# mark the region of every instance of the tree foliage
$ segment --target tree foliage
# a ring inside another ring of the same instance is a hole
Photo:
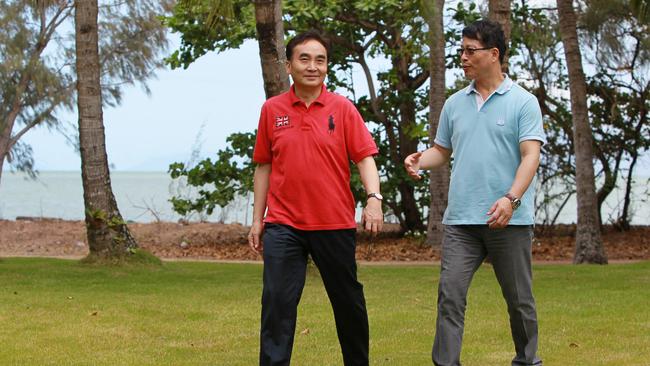
[[[0,2],[0,168],[6,158],[14,169],[33,173],[34,163],[30,147],[20,141],[25,133],[38,126],[70,133],[57,113],[63,110],[72,110],[75,105],[75,76],[73,8],[73,0],[49,1],[11,0]],[[141,84],[147,91],[146,82],[162,64],[162,55],[167,47],[166,31],[158,17],[171,9],[171,0],[113,0],[99,2],[99,31],[102,97],[105,105],[116,105],[120,103],[122,91],[125,85]]]
[[[580,29],[587,68],[587,97],[589,104],[589,116],[594,142],[594,165],[596,169],[598,206],[602,217],[609,208],[604,205],[605,200],[616,188],[624,190],[624,198],[614,216],[603,219],[622,228],[629,227],[632,183],[637,160],[648,148],[649,139],[647,118],[648,102],[648,84],[647,37],[641,36],[647,33],[647,26],[637,20],[626,2],[592,1],[581,17]],[[572,117],[569,106],[567,73],[560,39],[556,12],[551,9],[538,9],[516,4],[513,9],[513,50],[515,54],[514,77],[537,97],[543,112],[548,143],[543,148],[542,161],[539,173],[538,218],[543,224],[552,225],[575,192],[575,158],[573,144]]]
[[[330,88],[338,88],[351,97],[369,126],[380,151],[376,158],[382,181],[382,191],[390,212],[400,223],[405,231],[424,231],[423,212],[429,205],[428,178],[416,183],[407,178],[402,166],[403,158],[428,142],[427,125],[429,62],[427,36],[428,25],[420,13],[420,1],[353,1],[331,0],[323,1],[289,0],[284,2],[285,26],[288,35],[308,29],[317,29],[330,38],[332,45],[327,83]],[[228,19],[209,30],[201,25],[200,19],[204,19],[209,9],[209,0],[201,7],[176,7],[172,16],[165,21],[173,29],[181,34],[182,46],[167,59],[170,65],[186,67],[198,57],[212,50],[219,52],[240,46],[244,40],[255,37],[251,3],[242,0],[232,2],[234,19]],[[351,72],[355,67],[363,71],[369,92],[365,95],[357,96]],[[353,184],[353,192],[359,200],[364,199],[361,185]],[[378,72],[371,71],[370,60],[386,65]],[[465,12],[463,5],[459,4],[458,11]],[[355,172],[352,182],[359,182]]]
[[[189,186],[197,188],[198,197],[184,197],[176,196],[171,199],[174,210],[184,216],[192,212],[197,212],[211,214],[218,207],[223,208],[237,196],[244,195],[253,190],[253,184],[254,166],[252,162],[253,148],[255,141],[255,133],[237,133],[230,135],[227,139],[228,146],[216,153],[217,159],[213,162],[209,157],[192,166],[182,163],[172,163],[169,168],[169,172],[172,178],[177,179],[183,177]]]
[[[286,0],[284,6],[286,35],[312,28],[322,31],[332,39],[333,45],[328,81],[328,86],[338,88],[354,101],[369,126],[380,150],[377,160],[387,204],[404,230],[423,230],[422,220],[424,208],[429,206],[428,177],[415,184],[403,173],[402,162],[404,156],[430,143],[427,131],[429,46],[427,42],[428,26],[416,1],[399,1]],[[639,18],[632,5],[623,1],[591,0],[581,17],[580,33],[584,40],[588,99],[594,146],[599,208],[604,211],[603,202],[616,187],[623,189],[626,197],[616,217],[608,219],[626,228],[631,218],[631,186],[636,162],[647,149],[650,140],[648,129],[648,25]],[[553,225],[575,192],[575,160],[571,114],[568,93],[569,86],[556,9],[533,7],[526,2],[513,1],[511,12],[510,77],[536,95],[542,109],[548,143],[544,145],[538,181],[537,216],[544,224]],[[202,25],[212,0],[204,0],[192,8],[176,7],[172,16],[166,19],[166,24],[181,35],[182,45],[167,60],[174,67],[186,67],[206,52],[219,52],[238,47],[246,40],[255,38],[253,9],[251,2],[232,0],[232,16],[208,31]],[[446,59],[448,68],[459,69],[460,63],[455,51],[461,40],[460,31],[464,25],[487,15],[484,8],[475,3],[456,2],[445,8]],[[448,83],[447,96],[468,84],[458,74],[458,78]],[[359,79],[352,79],[352,69],[363,71],[367,88],[358,88]],[[357,175],[353,175],[353,190],[359,201],[364,197]],[[218,173],[201,183],[213,183],[222,178]],[[235,175],[223,173],[226,181]],[[369,90],[364,95],[358,93],[363,89]],[[235,159],[246,159],[243,153]]]

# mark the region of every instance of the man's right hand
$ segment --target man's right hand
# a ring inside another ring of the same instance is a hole
[[[404,165],[407,172],[410,177],[416,180],[420,180],[422,178],[419,174],[420,166],[420,158],[423,152],[417,152],[408,156],[404,161]]]
[[[264,228],[264,224],[262,220],[254,220],[248,235],[248,240],[250,248],[255,252],[259,254],[263,253],[263,248],[262,235]]]

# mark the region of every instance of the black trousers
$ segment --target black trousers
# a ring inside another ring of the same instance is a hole
[[[366,307],[362,284],[358,282],[356,272],[355,250],[356,244],[354,229],[340,230],[305,231],[278,224],[266,224],[263,239],[264,250],[263,255],[264,263],[261,325],[260,366],[268,366],[289,365],[293,346],[298,305],[305,282],[307,258],[310,253],[321,275],[334,312],[336,327],[345,366],[368,366],[369,333]]]

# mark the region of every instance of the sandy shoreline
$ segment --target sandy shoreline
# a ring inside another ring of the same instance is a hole
[[[153,223],[130,223],[129,228],[140,245],[165,260],[177,260],[247,262],[260,261],[260,257],[248,248],[246,237],[249,229],[239,224],[193,223],[186,224],[167,222]],[[22,219],[18,220],[0,220],[0,257],[28,256],[78,259],[88,254],[83,221],[69,221],[54,219]],[[440,255],[439,250],[423,244],[419,238],[397,237],[394,232],[395,227],[390,225],[380,236],[370,241],[367,235],[359,234],[357,256],[360,264],[389,263],[395,262],[411,265],[427,265],[439,263]],[[650,260],[650,227],[636,227],[624,233],[610,228],[605,229],[603,240],[608,257],[612,263],[645,260]],[[552,235],[538,235],[533,244],[533,257],[535,262],[570,263],[574,252],[574,238],[570,227],[565,227]]]

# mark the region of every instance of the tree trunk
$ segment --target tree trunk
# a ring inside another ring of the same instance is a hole
[[[264,86],[267,99],[271,97],[282,93],[289,89],[289,80],[285,66],[286,57],[285,53],[284,36],[284,31],[282,19],[282,4],[281,0],[254,0],[255,11],[256,27],[257,31]]]
[[[603,248],[598,216],[593,164],[593,139],[588,118],[585,77],[583,72],[581,54],[578,41],[576,16],[573,6],[573,0],[557,0],[560,28],[568,70],[570,89],[571,110],[573,119],[573,133],[576,162],[577,223],[576,236],[576,248],[574,258],[574,263],[590,263],[607,264],[607,258]]]
[[[509,71],[509,63],[508,65],[510,43],[511,29],[510,15],[511,13],[511,0],[489,0],[488,5],[488,18],[492,21],[499,23],[504,31],[505,36],[506,50],[503,62],[501,66],[503,72],[507,74]]]
[[[614,169],[610,168],[606,155],[596,147],[595,155],[603,167],[604,182],[600,189],[596,189],[597,209],[600,229],[603,225],[601,218],[603,213],[603,206],[604,202],[609,195],[616,187],[616,181],[617,183],[620,168],[620,164],[623,156],[623,150],[621,150],[614,156]]]
[[[433,146],[439,122],[439,117],[446,98],[445,73],[446,69],[445,58],[445,43],[443,21],[444,0],[432,0],[428,19],[430,38],[430,82],[429,105],[429,136],[430,146]],[[430,189],[431,201],[429,209],[426,244],[438,247],[442,244],[443,228],[442,219],[448,203],[449,175],[449,166],[444,166],[430,171]]]
[[[406,51],[405,53],[394,55],[392,59],[393,69],[397,72],[395,87],[398,101],[399,119],[398,131],[399,149],[399,154],[398,161],[402,162],[408,155],[417,150],[419,141],[417,137],[412,136],[411,131],[414,131],[416,126],[416,105],[414,92],[415,88],[410,85],[412,81],[409,70],[410,60],[410,56]],[[398,181],[397,187],[399,194],[401,208],[404,215],[404,220],[405,226],[401,226],[403,231],[416,231],[421,232],[426,229],[419,210],[415,196],[415,189],[413,183],[405,179]],[[403,49],[403,43],[400,34],[394,34],[396,49]]]
[[[398,130],[399,132],[399,139],[400,153],[399,162],[403,161],[411,152],[417,151],[419,141],[408,132],[415,130],[416,112],[416,105],[412,93],[402,82],[398,82],[398,90],[400,122]],[[425,228],[415,197],[415,186],[408,180],[402,179],[397,186],[400,196],[400,205],[404,213],[405,227],[402,228],[406,231],[416,231],[423,232]],[[408,69],[402,67],[398,69],[399,74],[398,78],[408,78]],[[397,62],[402,66],[408,65],[407,63]]]
[[[7,146],[8,145],[5,141],[9,139],[5,139],[4,136],[0,136],[0,185],[2,180],[1,181],[3,170],[3,166],[6,159],[7,159],[9,150]]]
[[[618,220],[619,225],[622,230],[630,230],[630,211],[633,175],[634,169],[639,156],[640,142],[638,138],[631,147],[628,152],[632,157],[627,176],[626,187],[623,210],[621,216]],[[633,134],[640,137],[642,129],[647,123],[647,117],[648,111],[645,102],[646,101],[647,89],[642,92],[638,99],[639,105],[639,121]]]
[[[425,227],[422,220],[421,215],[416,202],[414,192],[414,187],[408,183],[404,182],[400,182],[398,185],[398,190],[400,194],[401,201],[401,205],[404,215],[404,226],[401,228],[406,231],[415,231],[420,232],[424,231]],[[406,158],[405,156],[402,160]]]
[[[82,176],[84,195],[85,217],[90,256],[102,259],[122,259],[135,251],[137,244],[131,235],[119,212],[111,187],[105,144],[100,77],[100,68],[98,50],[98,4],[97,0],[76,0],[75,7],[76,57],[80,148]]]
[[[630,230],[630,209],[632,188],[633,178],[633,172],[638,158],[638,154],[634,154],[628,170],[624,200],[623,209],[621,214],[617,221],[620,230],[625,231]]]
[[[403,161],[409,153],[417,150],[418,140],[410,135],[407,131],[413,131],[415,127],[415,113],[416,107],[414,102],[414,98],[403,95],[409,92],[398,92],[399,98],[402,101],[399,106],[400,114],[399,141],[400,139],[400,155],[399,162]],[[406,231],[414,231],[423,232],[425,228],[415,197],[415,187],[409,180],[403,179],[398,183],[398,189],[400,196],[400,206],[404,213],[405,227],[402,228]],[[402,75],[408,76],[408,73]]]

